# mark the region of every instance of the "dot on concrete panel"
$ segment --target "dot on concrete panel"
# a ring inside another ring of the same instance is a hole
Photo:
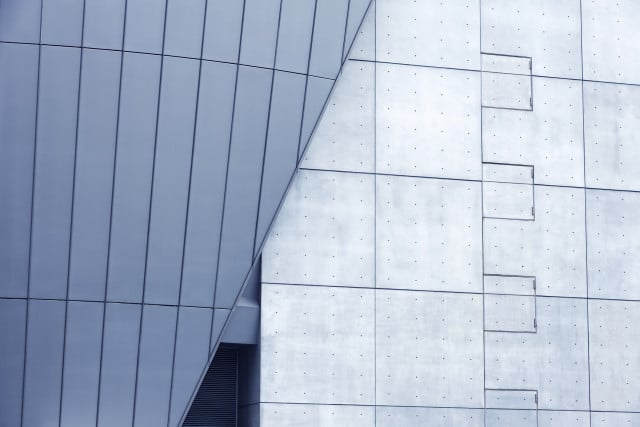
[[[266,282],[374,287],[374,176],[350,173],[300,170],[279,214],[263,251],[262,279]]]
[[[482,299],[481,295],[439,293],[392,290],[377,290],[376,295],[376,401],[378,405],[411,406],[450,406],[483,407],[483,354]]]
[[[537,415],[538,417],[538,427],[583,427],[589,425],[589,412],[567,411],[539,411]]]
[[[568,0],[564,1],[550,0],[533,1],[527,0],[482,0],[482,52],[533,57],[533,74],[547,76],[574,78],[581,78],[581,27],[580,0]]]
[[[640,28],[637,24],[640,20],[640,3],[633,1],[624,1],[593,0],[582,3],[583,13],[584,79],[629,83],[640,83],[640,71],[638,67],[637,42],[640,37]]]
[[[387,64],[377,64],[376,90],[376,128],[377,172],[418,176],[481,179],[480,127],[480,77],[478,73]]]
[[[413,1],[409,0],[377,0],[376,30],[376,60],[408,64],[441,66],[470,69],[479,69],[480,63],[479,0],[444,1],[436,0]]]
[[[335,89],[329,100],[324,113],[320,119],[301,166],[303,168],[365,172],[374,172],[375,143],[374,108],[374,84],[375,72],[373,63],[357,61],[347,61],[338,77]]]
[[[375,2],[373,2],[370,7],[355,37],[349,56],[350,59],[358,59],[371,61],[375,61]]]
[[[583,176],[582,105],[582,90],[580,82],[558,79],[539,78],[533,77],[533,90],[534,104],[533,111],[524,111],[489,109],[483,109],[482,120],[483,161],[490,162],[524,164],[535,166],[535,183],[582,186],[584,181]]]
[[[640,414],[636,413],[626,413],[604,412],[593,412],[591,415],[591,427],[635,427],[640,425]]]
[[[264,284],[262,288],[261,351],[261,399],[270,402],[360,404],[374,404],[374,291],[349,288],[342,288]]]
[[[480,183],[473,182],[385,176],[377,178],[376,222],[376,286],[386,288],[458,291],[482,291],[482,220]]]

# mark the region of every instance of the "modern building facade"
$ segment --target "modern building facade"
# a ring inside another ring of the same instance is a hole
[[[640,77],[637,54],[639,3],[606,1],[368,0],[118,0],[0,0],[0,376],[0,426],[232,425],[261,426],[640,426],[640,293],[638,191]]]

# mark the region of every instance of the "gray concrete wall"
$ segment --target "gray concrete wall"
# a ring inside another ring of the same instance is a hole
[[[253,425],[358,426],[640,426],[640,216],[640,137],[640,70],[637,52],[639,2],[494,0],[440,1],[378,0],[362,27],[263,252],[260,408],[252,410]]]

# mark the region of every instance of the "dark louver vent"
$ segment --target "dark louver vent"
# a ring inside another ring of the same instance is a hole
[[[200,387],[184,422],[183,426],[214,427],[236,427],[237,423],[238,383],[238,350],[234,347],[221,345],[218,349],[211,365]]]

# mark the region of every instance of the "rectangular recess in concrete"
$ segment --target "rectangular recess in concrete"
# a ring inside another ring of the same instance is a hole
[[[529,111],[533,111],[533,98],[531,77],[527,75],[508,74],[488,72],[482,72],[482,106],[488,108],[511,109]]]
[[[537,327],[536,320],[536,296],[512,295],[505,295],[485,294],[484,301],[484,317],[485,331],[515,332],[519,333],[526,332],[536,332]]]
[[[495,409],[537,409],[537,390],[527,389],[485,389],[485,407]]]
[[[513,164],[499,163],[483,162],[483,181],[488,182],[517,183],[515,184],[533,184],[534,180],[534,165],[525,165]]]
[[[484,293],[504,294],[527,295],[535,295],[536,279],[534,276],[512,276],[508,275],[486,274],[484,277]]]
[[[483,217],[488,218],[525,220],[535,220],[535,207],[533,185],[527,184],[497,183],[493,182],[483,182]]]
[[[500,73],[526,75],[531,75],[532,69],[532,58],[524,56],[517,56],[489,53],[482,53],[481,57],[482,63],[482,71]]]
[[[485,427],[511,427],[515,426],[522,427],[538,427],[537,418],[537,411],[533,410],[509,410],[487,409],[485,413]]]

